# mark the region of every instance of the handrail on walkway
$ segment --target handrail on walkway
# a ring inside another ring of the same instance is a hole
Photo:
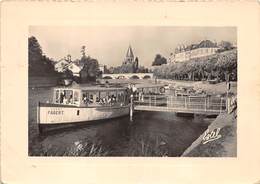
[[[163,95],[136,95],[138,96],[134,96],[134,100],[133,101],[135,106],[139,106],[138,110],[140,107],[147,108],[148,110],[149,106],[152,110],[152,107],[156,107],[157,110],[165,111],[169,111],[169,109],[176,110],[191,112],[194,111],[194,113],[203,111],[206,112],[210,112],[221,113],[227,110],[226,105],[226,98],[220,97],[212,97],[204,96],[206,97],[194,96],[183,96]]]

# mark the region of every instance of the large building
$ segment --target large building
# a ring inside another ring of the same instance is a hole
[[[218,43],[213,43],[212,41],[208,40],[204,40],[197,44],[192,44],[188,46],[182,45],[177,47],[175,50],[174,54],[171,54],[168,60],[168,62],[178,62],[189,61],[187,60],[198,58],[207,56],[214,55],[218,49],[217,44]]]
[[[123,64],[133,64],[134,60],[134,56],[133,51],[131,45],[129,45],[129,48],[127,50],[126,56],[123,62]]]
[[[84,66],[77,61],[78,60],[72,61],[71,60],[71,59],[64,58],[60,60],[54,65],[55,70],[58,72],[65,72],[66,70],[70,70],[73,74],[73,76],[75,76],[79,77],[79,73],[83,67]]]
[[[65,58],[64,58],[60,60],[54,64],[54,67],[57,72],[64,72],[66,68],[66,67],[69,63],[69,61]]]

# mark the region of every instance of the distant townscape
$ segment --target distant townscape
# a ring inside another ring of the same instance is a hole
[[[155,53],[155,57],[153,61],[151,61],[151,66],[147,68],[141,65],[142,61],[135,55],[131,45],[130,44],[126,51],[125,58],[122,58],[122,64],[119,66],[111,66],[100,64],[98,60],[88,55],[86,46],[79,46],[79,52],[81,53],[81,57],[73,60],[72,59],[69,53],[64,57],[57,61],[54,60],[47,57],[43,52],[40,45],[35,37],[33,36],[29,38],[29,75],[34,76],[57,76],[61,78],[70,78],[77,82],[83,83],[90,81],[94,81],[98,78],[102,78],[103,74],[152,73],[154,77],[159,78],[183,80],[218,80],[223,81],[228,79],[235,81],[237,78],[236,68],[237,70],[237,50],[235,45],[227,41],[223,41],[219,43],[213,42],[209,40],[203,40],[198,43],[194,43],[189,45],[179,44],[177,48],[173,48],[174,52],[170,53],[169,56],[163,56],[159,53]],[[110,76],[103,75],[107,78]],[[121,78],[125,77],[119,76]]]

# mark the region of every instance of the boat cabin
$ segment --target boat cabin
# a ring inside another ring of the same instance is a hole
[[[165,86],[162,84],[141,84],[136,86],[138,94],[139,93],[141,93],[147,95],[157,95],[165,93]]]
[[[60,87],[62,88],[56,88],[54,89],[53,102],[56,104],[70,105],[77,106],[103,106],[120,105],[124,105],[128,104],[129,100],[128,94],[127,93],[126,88],[107,88],[97,87],[75,88],[64,88]]]

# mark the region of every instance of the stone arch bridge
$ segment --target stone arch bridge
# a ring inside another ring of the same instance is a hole
[[[118,74],[102,74],[102,78],[105,79],[152,79],[153,77],[153,73],[120,73]]]

